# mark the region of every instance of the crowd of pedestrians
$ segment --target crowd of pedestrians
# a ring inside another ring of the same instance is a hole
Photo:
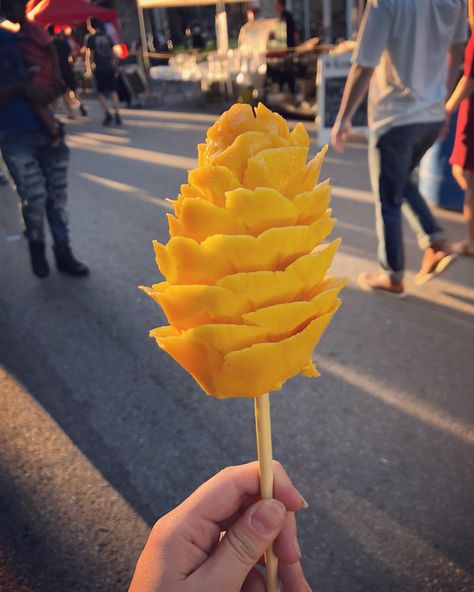
[[[342,150],[348,138],[352,117],[369,90],[369,165],[371,185],[375,198],[380,272],[360,274],[359,283],[365,290],[376,290],[400,296],[405,294],[402,213],[406,215],[422,251],[422,261],[414,282],[421,284],[446,269],[456,254],[474,256],[474,36],[467,42],[467,8],[464,0],[368,0],[352,65],[332,135],[334,149]],[[21,26],[18,34],[0,27],[0,150],[19,194],[33,272],[42,279],[49,274],[45,235],[46,219],[52,232],[54,257],[59,271],[76,276],[88,275],[88,267],[74,256],[70,243],[67,209],[67,174],[69,153],[62,128],[49,106],[63,94],[68,117],[74,118],[73,105],[77,105],[83,117],[88,112],[78,93],[72,68],[73,50],[63,35],[45,31],[25,18],[26,0],[0,0],[4,16]],[[305,505],[281,468],[276,467],[276,501],[258,501],[258,471],[253,464],[217,476],[156,525],[139,562],[131,590],[143,591],[223,589],[222,582],[233,583],[232,590],[264,588],[254,567],[263,551],[275,540],[282,566],[281,577],[286,589],[308,589],[299,562],[294,513]],[[443,133],[447,118],[459,109],[454,151],[450,157],[454,176],[465,193],[466,239],[450,246],[441,227],[419,191],[414,172],[424,154]],[[94,78],[104,114],[103,125],[121,124],[117,86],[117,64],[110,41],[99,21],[91,21],[85,52],[87,70]],[[186,556],[186,526],[197,522],[197,530],[205,517],[208,535],[201,540],[199,562],[193,547]],[[224,523],[228,533],[221,544],[218,539]],[[283,19],[286,2],[278,0]],[[464,56],[464,75],[458,76]],[[180,576],[189,573],[187,584]],[[109,107],[108,98],[112,100],[113,117]],[[168,564],[158,560],[169,556]],[[247,541],[236,548],[236,541]]]
[[[2,0],[0,4],[3,17],[20,26],[17,33],[0,26],[0,148],[3,160],[15,185],[20,199],[24,230],[28,243],[32,269],[39,278],[46,278],[50,272],[46,249],[45,221],[48,222],[53,240],[53,251],[58,271],[75,276],[88,276],[89,268],[74,256],[71,248],[67,208],[67,182],[69,151],[64,138],[64,126],[55,115],[56,102],[61,96],[69,119],[75,119],[74,106],[78,108],[82,116],[87,116],[87,109],[81,99],[72,63],[80,52],[66,37],[63,31],[57,34],[53,26],[46,30],[26,17],[27,0]],[[104,126],[113,122],[107,107],[107,97],[111,96],[114,108],[114,120],[117,125],[122,125],[117,92],[118,69],[112,43],[100,21],[92,19],[84,50],[88,73],[94,76],[101,104],[104,108]],[[5,173],[0,172],[0,184],[6,183]]]

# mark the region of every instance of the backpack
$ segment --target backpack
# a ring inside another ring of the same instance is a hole
[[[101,71],[113,70],[113,63],[115,59],[112,42],[108,35],[104,33],[99,33],[94,35],[93,44],[93,60],[95,65],[95,69]]]

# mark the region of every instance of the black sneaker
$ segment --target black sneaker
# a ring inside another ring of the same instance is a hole
[[[46,258],[45,251],[45,246],[44,242],[38,241],[29,241],[28,245],[29,245],[30,256],[33,273],[40,278],[44,278],[48,276],[50,271],[48,262]]]
[[[109,125],[112,121],[112,117],[110,113],[108,112],[107,112],[103,121],[102,124],[105,126]]]
[[[122,125],[122,120],[119,114],[117,112],[115,115],[115,121],[117,125]]]
[[[89,274],[89,270],[87,266],[76,259],[73,254],[69,243],[61,243],[53,247],[58,271],[75,276],[85,276]]]
[[[88,114],[88,112],[85,106],[81,103],[79,106],[79,109],[82,116],[86,117]]]

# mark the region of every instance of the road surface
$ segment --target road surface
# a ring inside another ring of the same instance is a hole
[[[123,128],[102,128],[95,104],[90,118],[68,125],[72,153],[70,171],[70,211],[74,250],[91,268],[90,279],[65,278],[54,272],[43,282],[32,275],[17,216],[15,195],[9,187],[0,187],[0,591],[5,592],[115,592],[127,589],[135,561],[153,522],[220,468],[256,458],[252,403],[245,400],[217,401],[204,395],[193,381],[148,338],[148,330],[164,322],[159,308],[136,288],[159,280],[150,241],[167,241],[166,196],[175,196],[188,170],[195,165],[196,148],[215,116],[193,111],[126,110]],[[374,220],[364,143],[352,143],[342,157],[330,151],[322,174],[335,184],[333,207],[339,222],[333,235],[341,235],[344,241],[333,270],[351,280],[343,293],[343,305],[317,350],[316,361],[322,375],[318,380],[295,378],[271,398],[275,457],[282,461],[311,506],[298,518],[305,571],[314,590],[322,592],[472,592],[474,588],[474,458],[473,335],[474,293],[472,261],[460,260],[438,279],[419,289],[412,282],[421,258],[413,236],[406,231],[408,297],[405,302],[360,291],[354,281],[361,270],[376,270]],[[449,237],[458,238],[463,230],[461,216],[439,212]]]

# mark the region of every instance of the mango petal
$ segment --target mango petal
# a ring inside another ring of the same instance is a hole
[[[212,235],[217,233],[222,234],[247,234],[247,226],[229,211],[224,208],[219,207],[201,199],[192,198],[186,199],[181,202],[179,219],[168,214],[170,237],[179,236],[188,237],[200,242]]]
[[[301,189],[307,191],[311,191],[316,185],[318,180],[324,157],[328,149],[328,145],[325,145],[306,166],[305,174],[302,180]]]
[[[296,146],[301,146],[307,148],[309,148],[310,143],[310,139],[308,134],[303,124],[300,121],[295,127],[290,134],[289,140],[291,145]]]
[[[175,335],[173,328],[167,327],[161,327],[151,331],[150,336],[155,338],[159,346],[167,352],[176,361],[195,377],[197,381],[208,388],[212,383],[214,375],[222,368],[225,353],[235,348],[239,349],[247,347],[257,341],[265,340],[265,332],[261,328],[243,325],[203,325]]]
[[[249,158],[253,155],[272,146],[270,138],[264,132],[251,131],[253,132],[247,132],[241,135],[235,140],[233,144],[220,153],[211,160],[212,164],[226,167],[241,181],[243,177],[247,164]]]
[[[227,192],[226,197],[226,208],[236,216],[240,218],[247,228],[249,233],[257,235],[272,227],[290,226],[295,223],[299,215],[299,210],[287,198],[277,191],[270,188],[258,188],[254,191],[242,188],[236,190]]]
[[[307,364],[300,370],[300,374],[301,374],[307,377],[319,377],[320,375],[315,366],[312,360],[309,360]]]
[[[257,122],[263,129],[269,132],[277,134],[286,140],[290,140],[291,133],[290,135],[285,119],[280,115],[271,111],[263,103],[259,103],[255,111],[255,114]]]
[[[247,188],[254,189],[257,187],[271,187],[285,194],[284,190],[288,183],[288,171],[294,171],[303,175],[305,170],[306,159],[308,150],[303,147],[283,147],[279,148],[271,148],[260,151],[249,159],[243,179],[243,185]]]
[[[306,223],[310,223],[323,214],[326,210],[328,208],[331,196],[331,188],[328,182],[325,181],[317,186],[311,191],[306,191],[295,196],[292,202],[297,208],[299,213],[298,218],[298,223],[302,224]]]
[[[214,381],[215,392],[208,392],[218,398],[233,397],[254,397],[267,392],[280,389],[284,382],[305,368],[306,372],[311,354],[341,302],[337,301],[330,312],[314,320],[302,331],[284,340],[273,343],[260,343],[244,349],[230,352],[226,354],[222,373],[216,373]]]
[[[218,286],[198,285],[169,285],[166,281],[159,285],[164,287],[157,289],[143,288],[148,295],[161,305],[169,323],[181,331],[200,325],[214,323],[231,323],[240,320],[243,311],[252,309],[249,302],[244,296],[238,295],[224,288]]]
[[[202,198],[220,207],[225,207],[225,192],[240,187],[240,183],[236,177],[232,173],[229,169],[223,166],[211,165],[206,165],[190,171],[189,176],[189,185],[197,192],[197,196],[202,196]],[[196,195],[188,195],[187,197],[193,197]],[[175,213],[179,216],[179,211]]]
[[[319,316],[326,314],[332,307],[343,284],[327,290],[315,296],[312,300],[291,302],[265,307],[242,315],[243,320],[248,324],[252,324],[264,328],[268,333],[270,337],[284,338],[301,329],[310,321]]]
[[[341,242],[339,238],[328,245],[325,245],[318,251],[298,259],[284,270],[275,272],[267,271],[229,275],[218,280],[216,286],[228,289],[238,296],[244,297],[252,304],[252,310],[267,305],[282,303],[302,299],[308,294],[315,291],[324,277],[338,247]]]
[[[221,115],[214,125],[208,129],[206,137],[206,148],[205,159],[208,163],[212,157],[220,153],[232,144],[238,136],[249,131],[256,131],[257,128],[254,115],[251,106],[246,104],[235,104],[228,110]]]
[[[214,235],[199,243],[190,238],[172,237],[166,246],[154,242],[157,265],[167,281],[178,284],[212,284],[223,276],[245,271],[270,270],[274,271],[283,269],[297,258],[308,253],[328,236],[336,220],[328,218],[323,218],[308,226],[273,228],[266,231],[257,237],[242,235]]]

